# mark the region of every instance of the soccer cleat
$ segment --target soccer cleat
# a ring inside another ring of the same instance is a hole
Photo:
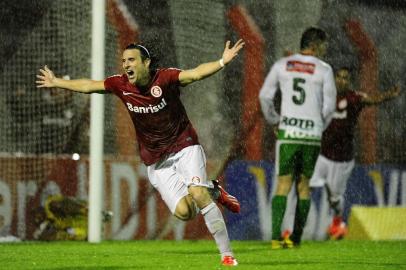
[[[282,237],[278,240],[272,240],[271,243],[271,249],[275,250],[278,249],[289,249],[294,247],[295,246],[294,242],[290,239],[290,232],[289,230],[285,230],[282,234]]]
[[[334,217],[333,220],[332,224],[328,227],[328,231],[327,232],[331,240],[339,240],[343,238],[347,233],[347,228],[345,223],[343,222],[341,217]]]
[[[239,213],[240,211],[240,204],[236,197],[233,196],[226,192],[223,187],[219,184],[218,180],[213,180],[214,188],[218,190],[219,191],[219,195],[216,201],[225,207],[230,211],[234,213]]]
[[[290,249],[294,247],[295,246],[293,241],[288,238],[281,240],[272,240],[271,243],[271,248],[272,250],[285,249]]]
[[[274,250],[282,249],[283,248],[283,244],[282,241],[278,240],[271,240],[271,249]]]
[[[284,232],[282,237],[282,241],[279,241],[282,243],[282,247],[288,249],[292,248],[294,247],[294,243],[290,238],[290,233],[288,230]]]
[[[238,265],[238,263],[236,259],[232,256],[224,256],[221,263],[224,266],[234,266]]]

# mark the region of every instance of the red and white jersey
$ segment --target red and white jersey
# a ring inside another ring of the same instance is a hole
[[[198,140],[197,135],[187,115],[184,107],[180,99],[180,85],[178,77],[181,70],[173,68],[157,69],[150,85],[144,90],[130,83],[126,75],[118,75],[109,77],[104,81],[105,89],[113,93],[121,99],[126,106],[132,120],[136,133],[141,158],[146,165],[150,165],[157,162],[164,156],[171,153],[175,153],[188,146],[198,144]]]
[[[354,157],[354,151],[353,146],[354,132],[358,117],[363,107],[362,98],[362,94],[354,91],[349,91],[344,94],[337,95],[336,110],[333,116],[333,119],[327,129],[323,132],[322,139],[321,154],[331,160],[338,161],[351,161]]]

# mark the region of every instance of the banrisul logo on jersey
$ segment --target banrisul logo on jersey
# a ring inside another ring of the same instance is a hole
[[[291,117],[283,116],[280,125],[280,129],[278,133],[278,139],[291,139],[296,140],[294,139],[305,140],[314,140],[319,141],[321,137],[322,130],[322,126],[318,125],[314,120],[308,119],[303,119],[295,117]]]
[[[136,113],[156,113],[163,109],[167,104],[165,100],[166,99],[162,99],[160,103],[156,105],[142,106],[135,106],[128,102],[126,104],[129,111]]]

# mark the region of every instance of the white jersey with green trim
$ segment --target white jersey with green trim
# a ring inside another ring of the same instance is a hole
[[[267,121],[272,124],[277,124],[279,121],[279,129],[285,131],[281,133],[285,139],[316,140],[320,140],[323,131],[328,125],[332,118],[336,104],[336,90],[333,72],[330,65],[311,55],[295,54],[290,56],[282,58],[273,65],[260,91],[259,97],[262,111]],[[282,94],[281,111],[280,115],[276,112],[274,102],[275,94],[279,88]]]

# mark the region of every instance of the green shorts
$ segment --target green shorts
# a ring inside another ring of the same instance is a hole
[[[315,166],[320,150],[320,143],[309,142],[277,141],[276,148],[276,158],[275,163],[276,173],[278,176],[291,175],[303,175],[310,179],[313,173]]]

